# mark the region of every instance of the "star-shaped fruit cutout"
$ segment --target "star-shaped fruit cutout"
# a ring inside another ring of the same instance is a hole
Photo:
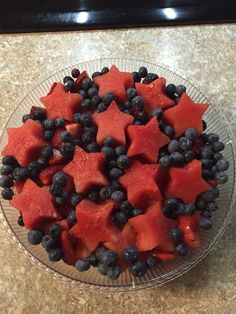
[[[57,212],[54,205],[52,196],[49,192],[49,189],[45,187],[40,187],[31,180],[29,178],[25,183],[22,192],[14,197],[9,203],[13,206],[22,214],[25,227],[28,229],[39,228],[44,224],[48,223],[53,220],[56,220],[61,218]]]
[[[160,131],[158,121],[156,117],[154,117],[145,125],[140,126],[136,125],[130,125],[127,130],[131,143],[128,150],[128,156],[139,156],[145,159],[145,161],[152,163],[156,163],[158,159],[159,153],[159,149],[165,145],[170,142],[169,137],[164,134],[164,133]]]
[[[170,234],[170,229],[174,227],[177,223],[175,220],[165,217],[162,210],[159,202],[156,202],[147,208],[146,213],[132,218],[128,221],[135,231],[136,231],[137,235],[136,245],[139,251],[148,251],[157,248],[163,251],[170,252],[174,250],[174,246],[169,234]]]
[[[50,91],[47,96],[39,98],[41,99],[39,100],[43,103],[47,110],[47,114],[48,118],[55,119],[60,117],[63,118],[68,121],[73,121],[73,115],[74,113],[79,111],[80,107],[80,103],[82,99],[82,96],[78,93],[71,93],[65,90],[64,85],[60,83],[54,83]]]
[[[135,85],[137,92],[138,95],[143,97],[145,105],[145,109],[149,114],[153,110],[158,108],[165,109],[169,108],[175,105],[175,103],[173,100],[166,96],[165,92],[166,80],[165,78],[161,77],[149,84],[136,83]]]
[[[200,217],[199,212],[197,212],[193,215],[191,216],[183,215],[182,217],[182,215],[178,217],[178,228],[182,231],[183,237],[184,242],[188,245],[195,248],[199,248],[200,246],[200,239],[199,235],[200,223],[199,225]]]
[[[15,128],[7,128],[8,138],[8,142],[1,153],[5,156],[11,156],[15,158],[22,167],[27,167],[29,163],[37,159],[39,156],[41,148],[45,146],[46,142],[43,139],[43,129],[41,125],[33,120],[29,119],[21,127]]]
[[[87,192],[91,187],[95,186],[99,186],[108,185],[108,180],[104,175],[102,171],[105,161],[105,157],[103,153],[89,153],[85,152],[82,148],[76,147],[72,161],[66,165],[63,169],[64,172],[72,177],[73,177],[75,186],[76,192],[81,193]]]
[[[133,77],[131,73],[127,72],[122,72],[114,65],[113,64],[109,72],[100,76],[95,77],[94,80],[95,84],[99,87],[99,95],[100,97],[104,97],[107,93],[113,93],[119,101],[125,101],[126,99],[126,89],[130,87],[133,87]]]
[[[125,145],[126,143],[125,131],[128,125],[132,123],[134,118],[131,115],[121,112],[117,105],[115,101],[113,101],[105,112],[95,114],[93,117],[94,122],[98,126],[97,137],[96,139],[99,145],[102,145],[105,138],[109,136],[113,137],[117,145]]]
[[[194,160],[183,167],[170,167],[169,172],[170,179],[165,191],[165,197],[174,197],[182,199],[186,203],[195,203],[196,197],[203,192],[211,190],[212,188],[202,177],[202,163],[198,160]]]
[[[114,202],[110,201],[104,203],[98,204],[88,200],[83,200],[77,205],[76,210],[76,214],[77,222],[70,230],[70,234],[77,238],[81,239],[85,244],[90,251],[94,251],[99,244],[106,241],[116,241],[118,238],[119,231],[112,223],[110,216],[114,206]]]
[[[119,178],[119,181],[124,188],[126,189],[127,193],[128,201],[135,207],[146,208],[148,204],[154,201],[162,200],[162,196],[160,192],[159,188],[156,182],[157,178],[160,174],[160,170],[159,165],[155,164],[143,164],[136,160],[133,160],[131,167],[128,172]]]
[[[177,105],[169,109],[164,112],[164,120],[173,126],[175,130],[175,137],[182,135],[187,128],[195,128],[200,135],[203,131],[202,117],[204,113],[208,108],[208,104],[199,103],[195,103],[186,93],[183,93]]]

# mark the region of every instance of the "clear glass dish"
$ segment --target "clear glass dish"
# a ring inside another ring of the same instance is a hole
[[[78,67],[81,70],[87,70],[89,75],[105,66],[117,65],[120,70],[127,71],[135,71],[142,65],[147,67],[149,71],[165,77],[168,83],[183,84],[187,87],[188,94],[197,102],[210,103],[210,107],[204,115],[204,119],[208,124],[207,132],[217,132],[220,136],[221,140],[227,144],[223,154],[230,162],[230,169],[228,172],[229,180],[224,186],[220,187],[220,197],[218,201],[219,209],[214,213],[213,220],[213,228],[209,231],[201,231],[200,235],[202,243],[201,249],[197,250],[196,249],[190,250],[188,255],[183,258],[177,258],[171,261],[159,264],[158,268],[148,272],[145,276],[138,278],[133,277],[128,271],[122,274],[118,280],[112,281],[98,273],[97,269],[93,268],[85,273],[80,273],[73,267],[61,262],[54,263],[49,261],[46,252],[39,246],[33,246],[28,243],[27,238],[27,230],[17,225],[18,212],[14,208],[9,205],[8,201],[1,199],[0,208],[0,216],[10,238],[14,240],[22,251],[29,257],[32,262],[53,275],[74,286],[112,292],[136,290],[150,287],[160,285],[174,279],[189,270],[203,259],[210,251],[222,235],[228,224],[232,215],[235,201],[235,164],[234,157],[236,152],[232,133],[226,121],[219,108],[212,104],[193,82],[185,76],[172,71],[163,66],[140,60],[111,58],[83,62],[66,68],[49,77],[34,88],[18,105],[7,122],[1,138],[0,147],[0,152],[7,141],[6,127],[20,127],[22,115],[29,112],[31,105],[37,105],[42,106],[39,100],[40,97],[46,95],[54,81],[62,81],[63,77],[69,74],[74,67]]]

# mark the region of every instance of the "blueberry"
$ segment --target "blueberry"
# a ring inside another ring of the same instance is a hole
[[[211,146],[204,146],[202,147],[201,148],[201,156],[203,159],[207,158],[211,159],[213,155],[213,151]]]
[[[209,219],[202,217],[200,220],[200,227],[204,230],[208,230],[212,228],[212,221]]]
[[[45,130],[52,130],[56,127],[55,126],[54,120],[47,118],[49,119],[45,119],[43,122],[43,126]]]
[[[81,84],[82,89],[86,91],[89,91],[87,90],[93,86],[93,83],[91,79],[89,78],[87,78],[83,80]]]
[[[133,210],[132,208],[131,215],[133,217],[137,217],[135,216],[142,215],[143,214],[143,210],[139,208],[134,208]]]
[[[107,266],[104,265],[100,263],[98,266],[98,270],[101,274],[105,276],[107,271]]]
[[[208,141],[211,145],[212,144],[219,141],[219,135],[214,133],[210,133],[209,135],[208,133]]]
[[[99,246],[97,249],[95,254],[99,262],[101,262],[102,257],[104,253],[108,250],[107,248],[103,246]]]
[[[137,95],[137,92],[135,88],[128,88],[126,92],[127,98],[130,102],[134,97],[138,96]]]
[[[110,179],[115,180],[122,176],[124,173],[121,169],[117,168],[113,168],[109,171],[109,175]]]
[[[212,175],[211,170],[207,169],[202,169],[202,177],[206,180],[212,179]]]
[[[1,169],[1,175],[8,175],[12,173],[13,171],[13,167],[12,166],[8,164],[9,165],[5,164],[7,165],[3,165]]]
[[[30,114],[26,114],[22,116],[22,121],[24,124],[27,120],[32,119],[33,119],[33,116]]]
[[[110,104],[114,99],[115,101],[115,97],[114,94],[110,93],[107,93],[103,98],[103,102],[106,106],[110,105]]]
[[[213,190],[207,191],[201,194],[201,197],[207,202],[213,201],[217,198],[217,194],[216,194],[215,190],[211,189]]]
[[[189,139],[190,140],[193,142],[197,139],[197,132],[195,128],[189,128],[185,130],[185,138]]]
[[[183,85],[180,85],[176,86],[176,93],[179,97],[184,93],[186,92],[186,87]]]
[[[48,160],[46,158],[42,157],[38,158],[37,163],[42,167],[40,168],[44,168],[48,166]]]
[[[79,113],[75,113],[73,116],[73,121],[77,123],[80,123],[81,118],[81,114]]]
[[[167,95],[168,96],[171,98],[173,98],[176,92],[176,86],[174,84],[170,84],[166,86],[165,91],[165,92]]]
[[[89,143],[86,147],[86,151],[90,153],[99,152],[100,150],[100,149],[97,143],[96,142],[93,142]]]
[[[35,108],[34,114],[33,116],[34,120],[36,120],[43,121],[46,117],[46,110],[42,108]]]
[[[125,197],[124,193],[121,191],[114,191],[116,192],[112,192],[111,197],[112,200],[116,202],[121,203],[123,200],[124,202]]]
[[[113,159],[109,161],[107,165],[109,169],[115,168],[119,166],[117,166],[117,161],[114,159]]]
[[[193,141],[192,140],[185,137],[181,137],[179,140],[180,146],[180,148],[184,151],[190,150],[191,149],[193,145]]]
[[[182,231],[177,227],[175,227],[171,229],[170,232],[170,237],[174,243],[179,243],[182,239],[182,235],[183,237]]]
[[[185,163],[185,159],[183,155],[182,154],[178,152],[175,152],[170,155],[172,161],[171,162],[173,166],[180,166],[184,164]]]
[[[158,75],[154,73],[148,73],[145,79],[145,80],[147,84],[151,83],[155,80],[158,79]]]
[[[204,133],[200,135],[201,140],[205,143],[208,143],[208,134]]]
[[[101,148],[101,152],[105,155],[107,159],[111,159],[115,156],[115,152],[113,148],[108,146],[104,146]]]
[[[90,133],[94,135],[96,135],[97,131],[97,126],[93,124],[94,125],[92,125],[88,127],[84,127],[84,132],[86,132]]]
[[[149,269],[151,269],[155,268],[158,264],[158,263],[157,259],[153,256],[148,256],[146,260],[146,265],[147,265]]]
[[[83,144],[89,145],[87,144],[90,144],[93,140],[94,142],[94,135],[92,133],[88,132],[83,132],[81,137]]]
[[[137,96],[133,98],[131,102],[132,106],[133,109],[137,111],[140,111],[144,109],[144,101],[143,97],[139,96]]]
[[[132,110],[132,106],[130,102],[131,101],[126,101],[123,105],[123,110],[126,109],[130,110],[131,108]]]
[[[187,162],[189,162],[195,159],[196,155],[195,157],[195,152],[191,150],[188,150],[183,153],[186,163]]]
[[[88,270],[90,267],[91,266],[89,258],[82,258],[84,259],[80,259],[76,261],[75,266],[76,269],[81,272]]]
[[[43,232],[41,230],[37,229],[33,229],[28,232],[28,240],[31,245],[35,245],[39,244],[42,240],[43,236]]]
[[[73,80],[67,80],[64,84],[64,88],[66,91],[70,91],[71,92],[74,88],[75,85]]]
[[[81,89],[81,90],[78,91],[79,94],[84,98],[88,97],[87,92]]]
[[[187,215],[191,216],[195,214],[196,210],[195,206],[193,205],[195,204],[185,204],[185,215]]]
[[[53,184],[51,185],[50,186],[49,191],[52,195],[58,197],[56,196],[60,197],[62,194],[63,193],[62,186],[57,184]]]
[[[102,102],[100,102],[97,108],[97,112],[104,112],[107,108],[107,106]]]
[[[211,173],[211,178],[214,178],[216,173],[218,170],[215,165],[213,165],[210,171]]]
[[[118,157],[117,162],[118,167],[122,169],[123,170],[125,170],[130,167],[130,158],[126,155],[122,155]]]
[[[225,146],[225,144],[221,142],[214,142],[212,146],[212,147],[214,151],[215,152],[219,152],[224,150]]]
[[[126,214],[128,217],[130,214],[132,209],[132,205],[126,200],[125,200],[121,203],[120,208],[120,210]]]
[[[220,193],[218,188],[217,187],[213,187],[215,188],[212,188],[212,192],[214,193],[214,197],[215,199],[219,197]]]
[[[62,143],[60,147],[60,152],[62,156],[67,157],[72,157],[72,156],[74,152],[74,146],[70,143]]]
[[[90,110],[91,107],[91,103],[89,99],[84,99],[81,103],[80,105],[83,110]]]
[[[224,171],[228,170],[229,166],[229,164],[228,160],[224,159],[219,159],[221,160],[218,160],[216,164],[216,168],[220,171]]]
[[[75,210],[70,210],[67,217],[68,222],[70,226],[71,226],[75,225],[77,221],[76,217],[76,213]]]
[[[49,141],[53,138],[54,132],[51,130],[46,130],[45,132],[44,130],[43,137],[45,141]]]
[[[105,74],[109,72],[109,68],[107,67],[103,67],[101,71],[101,74]]]
[[[49,233],[52,237],[57,238],[59,235],[61,231],[61,226],[59,224],[55,223],[51,224],[51,225],[49,229]]]
[[[17,181],[25,181],[29,176],[29,172],[27,168],[16,167],[13,172],[13,178]]]
[[[143,125],[143,122],[139,120],[134,120],[133,124],[136,125],[140,126]]]
[[[24,225],[23,216],[21,215],[19,216],[17,221],[18,225],[23,227]]]
[[[75,68],[73,70],[72,68],[71,74],[73,78],[79,78],[77,77],[81,74],[80,73],[79,69]]]
[[[71,205],[75,207],[75,206],[83,200],[83,196],[81,194],[77,193],[73,193],[71,196],[70,201]]]
[[[96,256],[96,254],[92,253],[89,257],[89,259],[91,266],[96,267],[98,266],[99,262]]]
[[[163,132],[164,132],[164,128],[167,126],[165,122],[164,121],[160,119],[159,122],[159,129]]]
[[[12,165],[10,166],[15,167],[16,163],[16,161],[13,157],[9,156],[4,156],[2,159],[2,164],[7,165]]]
[[[201,211],[201,217],[208,219],[210,219],[212,216],[211,211],[207,210],[203,210],[205,211]]]
[[[98,202],[99,198],[99,194],[98,191],[94,190],[90,191],[88,194],[88,198],[89,200],[94,202]]]
[[[124,146],[119,146],[115,148],[115,153],[117,157],[122,156],[120,155],[125,155],[127,151],[126,147]]]
[[[144,124],[145,124],[149,121],[149,117],[147,112],[145,111],[137,111],[135,115],[135,119],[140,121]]]
[[[115,251],[107,250],[101,255],[101,263],[107,266],[113,266],[117,265],[119,259],[118,255]]]
[[[178,209],[179,203],[178,199],[174,198],[166,198],[164,204],[164,206],[172,211],[174,211]]]
[[[94,78],[102,75],[101,72],[97,71],[92,74],[92,79],[94,79]]]
[[[145,67],[140,67],[138,73],[140,77],[141,78],[145,78],[147,76],[148,72],[147,68]]]
[[[121,226],[125,225],[128,219],[127,220],[127,216],[124,212],[120,211],[117,211],[119,212],[116,212],[114,216],[114,220],[117,226],[121,227]]]
[[[91,99],[91,101],[92,105],[97,106],[101,103],[102,100],[101,99],[98,95],[94,95]]]
[[[228,177],[227,174],[223,171],[219,171],[217,172],[216,172],[215,176],[215,180],[216,180],[218,184],[224,184],[228,181]]]
[[[52,250],[53,249],[57,248],[57,244],[56,240],[51,236],[53,235],[48,235],[50,234],[43,236],[41,243],[41,244],[46,251],[48,252]]]
[[[152,110],[151,114],[153,118],[155,115],[159,121],[162,117],[164,112],[163,111],[161,108],[159,108]]]
[[[53,262],[60,261],[62,259],[63,255],[63,253],[61,249],[59,248],[58,248],[51,250],[48,254],[48,256],[49,260]]]
[[[37,162],[32,162],[28,164],[28,168],[29,174],[31,177],[37,177],[41,170],[42,170],[42,166]]]
[[[165,156],[164,156],[159,159],[159,165],[163,168],[169,168],[171,165],[172,161],[172,157],[167,155]]]
[[[62,131],[60,134],[60,138],[62,142],[70,142],[72,141],[72,137],[70,132],[66,131]]]
[[[91,126],[92,122],[92,120],[91,115],[84,113],[85,114],[81,114],[80,119],[80,123],[84,126],[86,127],[89,126],[87,127]]]
[[[135,263],[133,262],[137,261],[138,257],[138,251],[135,246],[129,245],[130,246],[126,247],[123,253],[123,257],[126,262],[131,263]]]
[[[74,146],[78,146],[82,147],[83,145],[83,143],[81,138],[75,138],[77,139],[73,139],[72,144],[72,148]]]
[[[140,261],[136,261],[131,267],[131,273],[135,276],[143,276],[146,272],[147,271],[147,267],[145,263],[146,262]]]
[[[203,210],[206,206],[206,202],[202,197],[198,196],[195,204],[196,206],[199,210]]]
[[[115,146],[115,142],[113,137],[111,136],[109,136],[105,138],[104,141],[104,146],[114,147]]]
[[[168,137],[173,138],[175,133],[175,132],[173,127],[169,125],[167,125],[166,127],[165,125],[163,132],[164,130],[164,132]],[[160,124],[159,125],[160,127]]]
[[[212,211],[212,212],[216,211],[218,207],[217,206],[216,202],[214,201],[210,202],[208,202],[206,206],[206,210],[208,211]]]
[[[211,169],[213,165],[213,161],[212,160],[208,158],[203,158],[205,159],[201,159],[202,167],[205,169]]]
[[[105,186],[100,189],[99,194],[100,198],[104,200],[110,198],[112,192],[110,187],[106,186]]]
[[[221,159],[223,159],[223,155],[219,152],[217,152],[213,154],[212,161],[215,163]]]
[[[10,188],[4,188],[1,193],[3,199],[7,200],[11,200],[14,194],[13,190]]]
[[[175,247],[175,251],[176,255],[181,256],[185,256],[187,254],[188,250],[186,245],[181,243],[179,244]]]
[[[69,76],[65,76],[63,79],[63,81],[64,85],[67,81],[73,81],[74,82],[73,78]]]
[[[121,185],[120,185],[119,181],[115,180],[113,180],[110,185],[111,191],[113,192],[121,189]]]
[[[58,196],[55,198],[55,202],[59,205],[61,205],[67,202],[68,198],[68,192],[64,191],[63,192],[61,195],[62,196]]]
[[[178,141],[174,139],[173,141],[172,139],[168,145],[168,151],[170,154],[174,152],[177,152],[179,149],[179,143]]]
[[[57,185],[65,186],[67,183],[68,179],[66,175],[66,174],[61,171],[58,172],[53,175],[52,182]]]
[[[52,157],[53,155],[53,147],[49,145],[45,146],[41,149],[41,151],[40,155],[44,158],[48,159]]]
[[[116,265],[117,266],[107,267],[106,272],[107,277],[112,280],[114,280],[118,279],[119,276],[121,272],[121,270],[120,266]]]

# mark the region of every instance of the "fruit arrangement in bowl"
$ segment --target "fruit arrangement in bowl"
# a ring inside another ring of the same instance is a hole
[[[195,102],[188,92],[188,87],[182,84],[166,83],[166,78],[158,73],[149,72],[146,66],[137,67],[137,72],[124,71],[113,65],[91,73],[80,67],[73,68],[59,80],[55,80],[46,94],[39,97],[37,105],[31,103],[29,110],[22,115],[22,125],[7,128],[7,140],[2,150],[2,163],[0,183],[2,190],[2,198],[18,211],[17,225],[26,229],[29,246],[40,246],[45,252],[51,264],[64,263],[80,274],[94,270],[109,281],[119,281],[120,275],[127,273],[135,280],[146,276],[164,265],[177,260],[184,259],[190,254],[196,254],[202,247],[201,233],[211,232],[221,192],[219,186],[227,185],[228,177],[227,170],[232,166],[224,152],[226,143],[218,132],[209,131],[211,127],[204,117],[210,109],[209,104],[205,102]]]

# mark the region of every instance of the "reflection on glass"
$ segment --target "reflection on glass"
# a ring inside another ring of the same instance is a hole
[[[177,18],[177,13],[175,9],[171,8],[167,8],[163,9],[163,12],[166,18],[170,20],[173,20]]]
[[[78,14],[77,12],[76,21],[77,23],[82,24],[87,22],[89,14],[87,13],[89,12],[79,12]]]

